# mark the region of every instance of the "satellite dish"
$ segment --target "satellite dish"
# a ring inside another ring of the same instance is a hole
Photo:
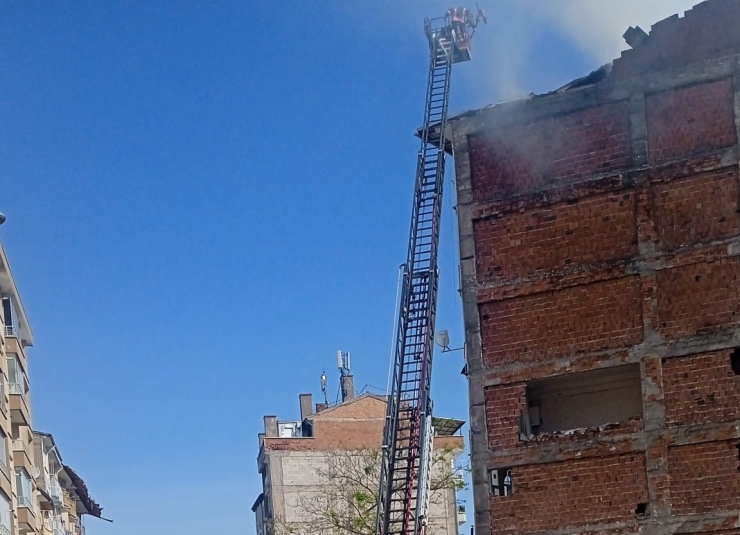
[[[39,477],[41,473],[39,468],[38,467],[34,467],[33,470],[33,475],[34,479],[35,479]]]
[[[438,345],[444,349],[449,349],[450,340],[449,335],[447,330],[443,330],[438,332],[435,337],[435,341]]]

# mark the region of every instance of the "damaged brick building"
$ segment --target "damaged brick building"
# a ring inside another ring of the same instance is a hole
[[[471,419],[471,440],[477,535],[546,533],[699,533],[733,535],[740,533],[740,200],[737,135],[740,112],[740,0],[710,0],[654,25],[649,36],[636,29],[626,35],[632,46],[609,66],[552,93],[463,113],[451,121],[455,158]]]

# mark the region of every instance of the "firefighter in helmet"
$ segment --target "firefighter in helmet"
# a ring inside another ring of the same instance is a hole
[[[468,8],[462,7],[452,7],[447,12],[445,17],[448,26],[452,32],[453,40],[459,45],[466,46],[468,39],[468,27],[474,28],[477,22],[473,14]]]

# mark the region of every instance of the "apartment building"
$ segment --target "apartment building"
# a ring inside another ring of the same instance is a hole
[[[291,421],[278,420],[276,416],[264,416],[264,432],[259,434],[258,470],[261,476],[263,490],[253,505],[258,535],[279,535],[287,533],[315,534],[337,532],[374,533],[375,503],[379,485],[378,472],[386,407],[385,396],[366,394],[355,396],[350,375],[342,387],[348,394],[344,402],[330,407],[320,403],[314,407],[310,393],[299,395],[300,419]],[[464,508],[458,508],[457,493],[460,477],[454,466],[455,460],[463,453],[464,441],[459,429],[465,423],[456,419],[435,419],[433,477],[428,530],[429,535],[457,535],[459,522],[464,523]]]
[[[31,391],[28,370],[28,350],[33,344],[33,335],[4,250],[0,243],[0,296],[2,300],[2,335],[0,339],[0,535],[42,534],[55,535],[80,535],[85,531],[80,520],[83,513],[100,517],[101,509],[89,496],[83,481],[68,467],[64,466],[52,436],[44,433],[34,432],[32,428]]]
[[[43,521],[41,533],[51,535],[84,535],[83,514],[100,518],[103,510],[90,496],[86,485],[73,469],[63,464],[61,454],[51,434],[34,431],[34,443],[33,456],[37,470],[36,485],[38,492],[38,501]]]
[[[740,531],[740,206],[738,127],[740,120],[740,6],[739,0],[709,0],[654,25],[649,33],[631,27],[624,35],[630,47],[614,62],[551,93],[471,111],[451,121],[455,159],[471,420],[471,445],[477,534],[689,534],[737,535]]]

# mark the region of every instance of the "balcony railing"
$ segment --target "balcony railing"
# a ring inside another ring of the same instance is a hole
[[[5,474],[8,478],[10,478],[10,474],[8,465],[4,454],[0,454],[0,471]],[[2,535],[1,532],[0,535]]]
[[[10,529],[7,527],[3,525],[0,525],[0,535],[12,535]]]
[[[15,326],[13,325],[7,326],[9,325],[5,325],[4,328],[4,332],[5,336],[12,337],[17,337],[19,329]]]
[[[49,493],[54,501],[55,502],[60,505],[63,503],[63,496],[60,485],[56,481],[52,480],[49,485],[48,490],[49,488]]]
[[[19,383],[15,383],[11,382],[10,384],[9,382],[9,393],[12,395],[23,395],[24,393],[22,385]]]
[[[17,506],[27,508],[32,510],[33,506],[31,501],[29,497],[22,496],[18,496],[17,499]]]

